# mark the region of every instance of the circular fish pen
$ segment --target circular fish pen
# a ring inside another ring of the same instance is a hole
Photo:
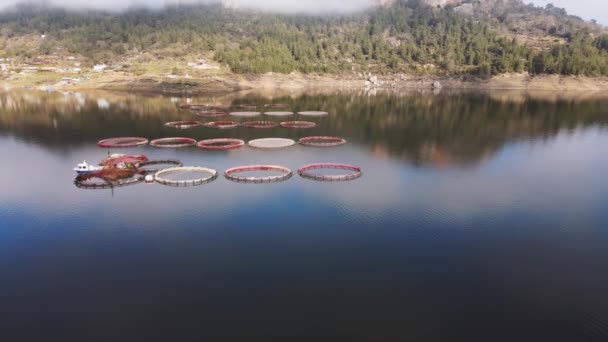
[[[239,183],[252,183],[256,184],[267,183],[273,183],[285,181],[291,178],[293,174],[291,170],[285,167],[272,165],[253,165],[249,166],[245,166],[237,167],[226,170],[224,174],[225,178],[231,181]],[[245,172],[278,172],[280,175],[268,176],[258,176],[260,177],[252,176],[238,176],[236,175]]]
[[[260,116],[261,114],[261,112],[231,112],[230,115],[236,117],[253,117]]]
[[[338,137],[324,136],[313,136],[309,137],[302,138],[298,141],[301,145],[315,147],[333,147],[340,146],[346,144],[346,140],[342,138]]]
[[[241,104],[237,106],[238,108],[249,109],[256,109],[260,107],[259,105],[253,104]]]
[[[271,111],[269,112],[265,112],[264,115],[276,117],[280,117],[293,116],[294,114],[294,112],[282,111]]]
[[[235,121],[217,121],[213,122],[206,123],[202,126],[209,128],[220,129],[231,129],[235,128],[239,126],[239,123]]]
[[[99,190],[116,188],[120,187],[124,187],[141,183],[144,181],[145,177],[144,175],[137,174],[132,177],[115,181],[104,180],[103,178],[98,177],[94,177],[83,179],[78,177],[74,180],[74,184],[77,188],[91,190]],[[90,182],[91,179],[97,179],[103,182],[102,183]]]
[[[357,179],[362,176],[362,171],[360,167],[352,165],[347,164],[335,163],[318,163],[316,164],[312,164],[301,167],[298,171],[298,173],[301,177],[317,181],[333,182],[344,181],[349,181]],[[325,175],[311,172],[317,170],[324,170],[322,169],[344,170],[349,171],[352,173],[333,175]]]
[[[278,127],[279,124],[275,122],[271,121],[253,121],[249,122],[245,122],[241,125],[249,128],[266,129]]]
[[[223,111],[198,111],[200,112],[196,112],[195,115],[201,117],[221,117],[226,116],[229,114]]]
[[[179,129],[188,129],[202,125],[202,123],[197,121],[176,121],[174,122],[168,122],[164,124],[167,127]]]
[[[228,105],[206,105],[206,108],[213,110],[220,111],[225,111],[230,109],[232,107]]]
[[[281,127],[292,129],[307,129],[316,127],[317,125],[316,123],[307,121],[289,121],[285,122],[280,122]]]
[[[240,148],[246,144],[243,140],[226,138],[220,139],[213,139],[203,140],[198,142],[197,146],[202,149],[207,150],[229,150],[236,149]]]
[[[135,137],[120,137],[118,138],[110,138],[101,140],[96,144],[100,147],[109,148],[124,148],[137,147],[144,146],[148,144],[149,140],[145,138]]]
[[[191,138],[177,137],[170,138],[165,138],[153,140],[150,145],[157,148],[184,148],[196,145],[197,141]]]
[[[178,160],[154,160],[150,161],[146,161],[134,164],[142,172],[148,174],[152,174],[157,172],[168,167],[182,167],[183,163]],[[147,168],[150,166],[163,166],[152,169]]]
[[[302,112],[298,112],[298,115],[305,116],[315,117],[326,116],[328,115],[328,112],[320,111],[304,111]]]
[[[275,138],[266,138],[264,139],[258,139],[249,141],[248,145],[251,147],[263,149],[271,149],[286,148],[295,145],[296,143],[293,139]]]
[[[175,187],[184,187],[197,186],[209,183],[213,181],[217,178],[217,171],[209,168],[199,167],[173,167],[156,172],[154,178],[156,182],[163,185]],[[181,173],[199,173],[204,175],[204,177],[197,178],[184,180],[174,180],[165,177],[171,175],[179,174]]]
[[[212,108],[205,104],[192,104],[191,106],[190,104],[188,110],[193,111],[203,111]]]
[[[289,108],[289,104],[278,103],[276,104],[265,104],[264,107],[267,108]]]

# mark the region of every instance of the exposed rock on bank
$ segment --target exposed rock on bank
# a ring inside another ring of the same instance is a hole
[[[560,76],[556,75],[533,76],[526,74],[508,74],[487,78],[471,76],[407,75],[402,74],[380,75],[314,75],[294,73],[288,74],[244,75],[227,74],[195,79],[194,78],[172,79],[151,76],[139,78],[132,76],[119,76],[105,75],[73,85],[52,85],[58,90],[83,90],[102,89],[106,90],[161,94],[174,96],[226,94],[235,92],[253,90],[278,91],[282,92],[293,91],[319,92],[337,90],[391,89],[418,90],[431,90],[435,92],[454,89],[493,90],[536,90],[559,91],[608,91],[608,77]],[[6,82],[5,87],[38,87],[40,84],[30,84]]]
[[[171,81],[148,78],[147,79],[125,80],[116,80],[101,84],[100,89],[123,91],[164,94],[167,95],[199,95],[219,93],[227,93],[242,90],[238,83],[234,84],[218,80],[198,80],[194,81],[180,80],[173,80]]]

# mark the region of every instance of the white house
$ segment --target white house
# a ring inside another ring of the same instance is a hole
[[[105,64],[98,64],[93,67],[93,71],[96,72],[103,72],[107,67],[107,65]]]

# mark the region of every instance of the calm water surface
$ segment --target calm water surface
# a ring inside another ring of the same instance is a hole
[[[67,94],[18,91],[0,94],[0,300],[0,341],[214,341],[237,337],[287,341],[345,337],[354,340],[385,341],[608,341],[608,332],[608,164],[608,99],[546,99],[542,96],[470,95],[351,95],[193,99],[224,104],[286,102],[295,110],[325,110],[331,115],[315,120],[320,126],[307,131],[238,129],[220,132],[200,127],[181,132],[162,126],[168,121],[193,119],[193,114],[178,109],[180,99],[114,94]],[[172,137],[181,135],[196,138],[238,137],[245,140],[273,136],[297,139],[307,135],[339,135],[350,143],[340,148],[318,149],[299,146],[274,152],[245,148],[223,154],[195,149],[159,150],[149,147],[124,151],[147,154],[150,159],[178,158],[188,165],[211,167],[221,172],[233,166],[262,163],[283,165],[294,170],[310,162],[342,162],[360,165],[365,173],[362,179],[345,183],[319,183],[295,177],[285,183],[258,185],[233,184],[222,178],[202,187],[179,189],[143,184],[111,190],[77,190],[72,167],[80,161],[98,162],[108,151],[95,146],[98,139],[116,136]]]

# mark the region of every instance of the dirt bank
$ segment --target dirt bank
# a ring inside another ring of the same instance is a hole
[[[117,80],[100,84],[100,88],[114,90],[144,91],[168,94],[206,94],[265,89],[266,90],[312,90],[319,91],[337,89],[391,88],[402,89],[433,89],[439,87],[444,89],[515,90],[593,91],[608,91],[608,77],[584,77],[551,75],[547,76],[532,76],[525,74],[506,74],[486,79],[467,76],[452,77],[446,76],[419,76],[399,75],[379,76],[371,83],[368,76],[331,76],[292,74],[288,75],[280,74],[267,74],[245,76],[237,75],[212,77],[207,79],[189,80],[146,79],[138,80],[129,79]]]
[[[532,76],[525,74],[508,74],[496,76],[489,79],[469,76],[435,76],[391,75],[376,76],[362,75],[331,76],[325,75],[308,75],[296,73],[289,74],[241,75],[227,74],[210,76],[202,78],[174,78],[147,76],[142,77],[119,75],[114,73],[98,74],[97,76],[74,85],[48,84],[56,89],[75,90],[107,90],[180,96],[185,95],[204,95],[223,94],[235,92],[262,91],[267,93],[280,92],[309,92],[316,93],[343,90],[386,89],[421,90],[457,89],[488,90],[526,90],[561,91],[586,91],[599,92],[608,91],[608,77],[584,77],[551,75],[543,76]],[[16,87],[40,87],[41,83],[33,84],[4,81],[5,85]]]

